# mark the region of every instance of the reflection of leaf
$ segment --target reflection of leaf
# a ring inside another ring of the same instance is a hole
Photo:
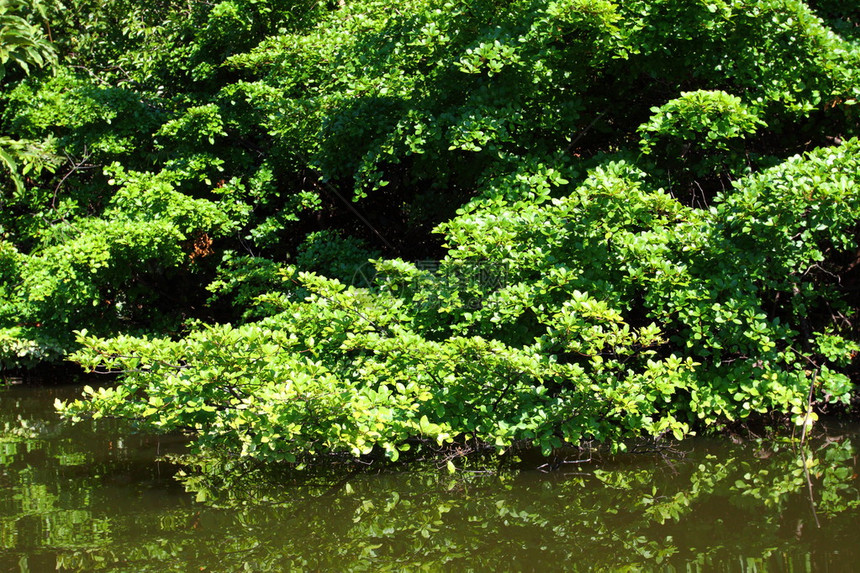
[[[781,555],[787,562],[817,547],[816,537],[783,537],[784,517],[808,511],[807,487],[796,452],[780,443],[745,444],[703,455],[699,447],[668,465],[659,457],[628,456],[613,462],[576,464],[579,475],[544,474],[498,465],[489,458],[459,457],[454,475],[431,463],[396,471],[338,463],[297,470],[228,459],[183,456],[187,468],[177,478],[189,494],[186,498],[155,490],[149,502],[136,502],[139,483],[128,501],[135,513],[122,513],[104,505],[105,496],[126,492],[107,482],[112,470],[105,465],[94,467],[85,443],[68,440],[47,448],[46,431],[32,439],[3,431],[3,442],[48,457],[52,471],[17,464],[5,469],[18,510],[10,514],[0,507],[0,551],[15,552],[29,522],[41,523],[46,535],[32,541],[40,551],[59,553],[55,563],[69,571],[125,570],[160,572],[194,570],[344,570],[359,562],[367,570],[491,570],[506,562],[510,569],[550,569],[560,563],[575,563],[583,569],[710,569],[738,554],[765,570],[770,555]],[[842,536],[857,520],[856,453],[850,439],[807,446],[806,452],[820,476],[814,485],[819,515],[841,517],[828,525],[827,535]],[[70,470],[66,463],[90,460],[74,468],[84,476],[78,481],[50,481]],[[24,426],[5,409],[0,408],[0,428]],[[753,453],[764,446],[775,453],[766,460],[755,458]],[[28,419],[26,428],[43,427],[39,420]]]

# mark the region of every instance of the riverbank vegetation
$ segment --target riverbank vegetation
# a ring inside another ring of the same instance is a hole
[[[160,430],[192,430],[201,448],[272,461],[383,453],[392,461],[407,453],[532,443],[544,450],[594,440],[622,447],[628,437],[685,436],[765,413],[786,415],[805,428],[820,409],[848,406],[857,382],[860,295],[860,114],[860,14],[852,2],[779,0],[518,1],[444,0],[309,2],[227,0],[213,4],[2,0],[0,14],[28,34],[33,47],[4,40],[0,122],[3,194],[0,215],[0,358],[7,369],[67,357],[88,369],[125,372],[121,382],[61,408],[67,416],[128,416]]]

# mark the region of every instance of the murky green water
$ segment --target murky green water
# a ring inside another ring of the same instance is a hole
[[[676,451],[621,456],[580,463],[561,463],[550,473],[533,470],[537,462],[522,461],[521,470],[498,473],[432,471],[395,473],[359,472],[348,466],[317,472],[274,475],[251,467],[202,466],[181,474],[159,456],[182,451],[181,440],[132,435],[111,422],[73,427],[59,423],[52,411],[54,399],[77,395],[75,388],[0,387],[0,571],[269,571],[312,570],[549,571],[634,569],[680,571],[851,571],[860,568],[860,497],[857,480],[860,426],[833,425],[805,452],[794,451],[789,444],[700,440],[685,442]]]

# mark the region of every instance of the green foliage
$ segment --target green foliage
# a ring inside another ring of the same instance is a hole
[[[680,158],[684,159],[689,154],[695,157],[687,159],[688,168],[697,176],[707,175],[717,167],[736,175],[741,174],[745,165],[744,149],[737,144],[736,140],[753,133],[765,124],[737,98],[721,91],[701,91],[687,92],[662,106],[650,109],[654,113],[649,121],[638,128],[643,137],[640,144],[643,153],[651,155],[659,147],[659,155],[667,169]]]
[[[846,401],[852,388],[844,375],[824,364],[843,364],[856,346],[835,328],[818,342],[819,352],[804,352],[808,317],[833,300],[832,271],[811,272],[822,259],[822,248],[857,249],[854,231],[859,213],[860,142],[853,140],[838,148],[820,150],[741,181],[708,212],[684,207],[661,190],[649,189],[645,174],[625,162],[605,163],[563,197],[511,204],[498,197],[442,225],[450,251],[434,273],[402,261],[379,261],[374,289],[358,288],[306,273],[297,275],[307,297],[272,295],[260,299],[283,310],[260,322],[236,328],[224,326],[201,329],[181,341],[122,338],[105,340],[82,334],[76,360],[87,366],[130,371],[123,385],[66,407],[68,416],[86,413],[137,418],[165,431],[189,427],[200,433],[199,444],[265,460],[291,460],[326,452],[345,452],[356,456],[380,450],[393,460],[416,447],[480,440],[503,449],[526,440],[548,453],[565,442],[600,440],[623,446],[622,439],[642,434],[682,437],[694,429],[773,411],[804,417],[812,367],[817,371],[812,381],[829,400]],[[502,274],[482,283],[467,271],[479,264]],[[789,302],[778,309],[766,302],[781,298]]]
[[[8,177],[15,187],[15,194],[19,196],[25,194],[25,190],[23,177],[28,175],[39,176],[43,171],[54,172],[59,159],[49,151],[52,145],[50,140],[41,143],[27,140],[17,140],[6,137],[0,137],[0,162],[4,170],[3,176]]]
[[[240,256],[230,250],[223,255],[216,279],[207,286],[207,290],[213,293],[209,300],[210,305],[222,300],[242,311],[242,319],[257,318],[271,314],[276,308],[263,304],[258,304],[256,298],[264,294],[283,288],[284,279],[280,272],[285,270],[283,266],[267,258]]]
[[[816,399],[849,402],[857,328],[858,114],[860,46],[830,26],[856,17],[847,7],[794,0],[637,0],[623,3],[600,0],[410,0],[397,5],[374,0],[321,3],[232,0],[210,3],[69,0],[44,11],[61,57],[52,76],[35,75],[2,85],[1,130],[23,177],[1,191],[0,328],[36,357],[41,348],[70,350],[86,366],[131,370],[123,385],[68,410],[139,417],[158,427],[200,429],[202,444],[274,461],[330,452],[388,454],[483,441],[502,449],[523,440],[548,451],[565,442],[601,439],[619,446],[636,434],[681,436],[767,411],[805,417],[810,384]],[[21,351],[9,344],[3,356],[16,360]]]
[[[166,308],[164,297],[173,295],[151,288],[150,281],[167,280],[180,281],[183,273],[193,269],[199,259],[209,254],[210,237],[233,231],[236,223],[215,203],[202,199],[192,200],[173,189],[170,173],[157,175],[129,173],[114,169],[112,182],[122,185],[100,217],[73,219],[53,229],[54,237],[44,236],[40,248],[29,253],[17,252],[8,242],[3,253],[7,261],[0,279],[5,295],[3,310],[9,323],[30,327],[20,331],[22,346],[35,357],[58,355],[72,343],[72,329],[86,325],[98,332],[107,333],[141,326],[153,320],[151,313],[160,306]],[[178,328],[177,320],[163,317],[161,327]],[[39,333],[31,338],[22,336],[36,328]],[[39,348],[39,340],[50,341],[43,350]],[[22,356],[23,349],[8,354]]]
[[[7,76],[7,69],[14,63],[25,75],[30,73],[31,67],[38,68],[49,67],[56,64],[57,58],[54,48],[38,27],[27,19],[37,15],[45,18],[45,8],[39,0],[1,0],[0,5],[0,87]],[[52,172],[54,159],[46,149],[50,144],[41,145],[37,142],[13,139],[0,134],[0,186],[4,183],[3,178],[8,177],[15,186],[17,192],[22,193],[24,186],[22,177],[31,172],[37,176],[45,166]]]
[[[296,258],[296,264],[298,268],[304,271],[314,272],[346,283],[353,282],[360,282],[366,278],[364,272],[372,272],[372,267],[368,261],[380,256],[380,252],[369,250],[367,245],[364,241],[351,237],[344,237],[335,231],[325,230],[309,234],[303,243],[299,246]]]
[[[38,16],[45,17],[45,7],[40,0],[1,0],[0,5],[0,82],[7,76],[7,68],[13,63],[26,74],[30,72],[32,66],[36,68],[46,67],[56,62],[56,54],[53,47],[38,26],[29,21],[28,17]]]

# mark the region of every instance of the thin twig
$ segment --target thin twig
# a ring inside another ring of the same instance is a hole
[[[573,147],[606,113],[606,111],[603,111],[594,118],[586,127],[579,131],[577,135],[571,141],[566,148],[565,151],[570,151]]]
[[[802,444],[801,445],[800,452],[807,485],[811,510],[816,524],[816,527],[820,529],[821,525],[817,514],[815,501],[813,487],[808,469],[808,465]]]
[[[333,194],[344,203],[345,206],[351,211],[392,251],[397,251],[394,247],[350,202],[340,194],[335,187],[327,183],[319,182],[315,182],[316,186],[321,187]]]
[[[812,402],[814,394],[814,389],[819,370],[817,368],[813,373],[808,394],[807,404],[807,408],[803,423],[801,438],[801,447],[804,445],[806,437],[807,424],[812,411]]]
[[[80,161],[76,162],[68,155],[66,156],[68,161],[73,164],[71,168],[61,179],[55,187],[51,203],[51,208],[56,211],[56,202],[59,189],[72,174],[83,169],[92,169],[98,167],[97,165],[86,165],[86,162],[91,155],[84,147],[84,153]]]

